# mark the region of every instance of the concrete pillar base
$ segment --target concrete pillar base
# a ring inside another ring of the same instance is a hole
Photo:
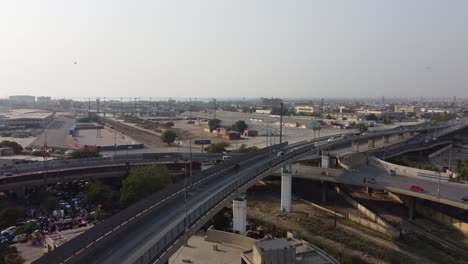
[[[383,142],[384,144],[388,144],[389,142],[390,136],[383,136]]]
[[[321,168],[330,168],[330,156],[328,155],[322,155],[321,160]]]
[[[368,148],[370,149],[375,147],[375,139],[371,138],[369,138],[368,141]]]
[[[281,185],[281,211],[286,212],[290,212],[291,210],[292,182],[292,166],[288,165],[282,168]]]
[[[359,152],[359,142],[357,141],[352,141],[352,152]]]
[[[233,232],[237,232],[242,235],[246,235],[246,200],[241,198],[237,198],[233,200]]]

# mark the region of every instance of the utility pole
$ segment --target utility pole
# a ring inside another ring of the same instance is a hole
[[[189,116],[191,120],[192,116],[192,112],[191,101],[193,99],[189,98]]]
[[[137,108],[137,97],[134,97],[134,108],[135,114],[136,116]]]
[[[216,100],[217,99],[213,98],[213,107],[214,119],[216,119]]]
[[[282,134],[283,118],[283,102],[281,102],[280,105],[280,138],[279,142],[281,145],[282,141]]]

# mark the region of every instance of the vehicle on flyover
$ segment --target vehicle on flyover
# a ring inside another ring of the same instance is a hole
[[[424,192],[424,188],[421,187],[416,185],[411,185],[410,188],[410,190],[417,192]]]

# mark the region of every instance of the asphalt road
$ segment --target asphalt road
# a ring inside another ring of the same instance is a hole
[[[327,172],[339,182],[361,186],[375,187],[376,188],[391,187],[407,191],[411,185],[416,185],[425,188],[423,194],[437,198],[438,181],[421,178],[422,179],[404,176],[390,176],[387,170],[374,165],[367,165],[363,162],[352,167],[356,170],[352,172],[334,169],[326,170]],[[449,182],[440,182],[440,197],[448,199],[461,204],[468,204],[460,200],[464,195],[468,195],[468,185]],[[325,170],[321,168],[299,165],[295,165],[293,169],[297,171],[296,177],[319,180],[326,177],[321,175],[321,172]],[[375,183],[364,182],[364,178],[370,179],[374,179]]]
[[[139,224],[137,227],[123,237],[123,239],[117,240],[103,251],[99,251],[99,255],[91,256],[92,261],[89,263],[103,263],[107,264],[120,263],[132,263],[140,257],[170,230],[183,220],[185,215],[184,211],[185,205],[183,198],[179,198],[166,204],[159,209],[153,217],[145,217],[144,222]],[[188,202],[187,206],[189,214],[202,204],[215,195],[218,189],[236,180],[236,173],[229,173],[209,182],[208,184],[199,186],[191,190],[188,196]],[[256,162],[241,167],[238,174],[242,174],[256,167],[261,164],[269,161],[269,157],[266,153],[265,157]]]

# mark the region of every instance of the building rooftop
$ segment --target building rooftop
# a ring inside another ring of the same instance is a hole
[[[257,247],[262,250],[266,251],[268,250],[272,250],[283,249],[292,247],[291,243],[289,243],[286,239],[282,238],[278,238],[280,239],[266,240],[260,241],[256,243],[256,247]]]

